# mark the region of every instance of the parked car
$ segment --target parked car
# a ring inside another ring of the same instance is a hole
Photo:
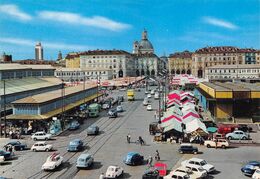
[[[226,135],[227,133],[231,133],[232,132],[237,128],[238,128],[238,125],[234,124],[219,124],[217,125],[218,129],[218,133]]]
[[[147,94],[147,98],[151,98],[151,94],[149,94],[151,93]]]
[[[83,142],[79,139],[75,139],[71,141],[70,142],[68,146],[67,151],[71,152],[75,152],[79,151],[83,149]]]
[[[224,149],[228,147],[229,147],[229,142],[225,139],[215,139],[213,140],[208,140],[204,141],[204,145],[208,148],[213,147],[215,148],[217,146],[219,148],[224,148]]]
[[[239,130],[235,131],[234,131],[231,133],[226,134],[226,138],[229,140],[236,139],[242,140],[246,140],[249,139],[249,134]]]
[[[253,179],[260,179],[260,167],[258,170],[257,168],[252,176]]]
[[[162,132],[162,129],[158,126],[158,122],[153,122],[149,124],[149,133],[152,135],[156,135],[154,134],[158,133]]]
[[[78,121],[73,121],[69,124],[69,128],[67,129],[71,130],[74,130],[79,129],[80,125]]]
[[[128,165],[139,165],[143,164],[144,160],[144,157],[139,154],[140,153],[134,152],[130,152],[124,157],[123,162]]]
[[[155,90],[151,90],[151,95],[154,95],[155,94]]]
[[[32,135],[31,138],[36,141],[37,140],[47,140],[51,139],[52,135],[50,134],[44,133],[46,132],[40,131],[42,132],[37,132]]]
[[[258,161],[250,161],[250,162],[246,164],[246,165],[241,168],[242,173],[247,176],[252,176],[254,174],[255,170],[260,168],[260,162]]]
[[[4,160],[9,160],[13,158],[13,155],[9,152],[2,150],[0,150],[0,157],[3,156],[4,158]]]
[[[184,143],[180,145],[179,150],[178,148],[179,153],[183,153],[181,154],[186,153],[190,153],[197,154],[198,152],[198,148],[191,145],[192,144],[186,143]]]
[[[155,168],[151,167],[146,170],[145,171],[142,177],[142,179],[160,179],[161,178],[159,174],[159,171]]]
[[[118,113],[116,109],[110,109],[108,112],[109,119],[110,118],[116,118],[118,115]]]
[[[124,110],[122,106],[120,104],[119,107],[118,105],[116,109],[117,111],[118,112],[123,112]]]
[[[123,175],[124,171],[122,167],[116,166],[109,166],[107,169],[105,176],[105,178],[116,178],[122,175]]]
[[[125,101],[124,100],[124,96],[123,95],[119,95],[118,97],[118,101],[121,102]]]
[[[149,92],[150,91],[145,91],[145,94],[148,94]]]
[[[58,153],[54,153],[52,154],[47,158],[46,162],[42,165],[42,169],[45,170],[53,170],[60,166],[61,165],[63,161],[63,157]]]
[[[252,130],[252,127],[247,126],[249,125],[243,124],[239,124],[238,129],[239,130],[240,130],[244,132],[249,132],[247,133],[252,132],[253,128]]]
[[[94,159],[90,154],[84,153],[80,155],[77,160],[76,167],[79,168],[87,168],[93,165],[94,161]]]
[[[148,104],[147,107],[147,111],[151,111],[152,109],[152,108],[151,104]]]
[[[50,144],[45,143],[47,142],[36,142],[31,148],[32,151],[51,151],[53,148],[54,147]]]
[[[167,164],[159,162],[156,162],[154,165],[154,166],[159,172],[159,174],[161,177],[166,176],[167,172]]]
[[[4,146],[6,147],[7,146],[11,146],[15,149],[14,150],[18,151],[16,150],[24,150],[28,147],[26,146],[28,145],[20,143],[20,141],[13,141],[8,143]]]
[[[99,133],[99,127],[95,125],[92,125],[88,127],[87,130],[87,135],[98,135]]]
[[[0,156],[0,164],[4,163],[5,159],[4,156]],[[0,179],[1,179],[1,178],[0,177]]]
[[[192,171],[193,175],[194,176],[196,177],[194,178],[206,178],[207,176],[207,171],[203,168],[200,166],[192,164],[187,164],[185,167],[191,171]]]
[[[176,171],[178,172],[172,172],[166,176],[162,178],[165,179],[190,179],[190,176],[186,173],[180,172]]]
[[[200,172],[196,172],[199,170],[197,169],[193,169],[197,171],[193,172],[192,169],[193,168],[188,168],[181,166],[176,169],[171,171],[170,173],[180,172],[188,174],[190,178],[194,179],[201,178],[203,174],[204,175],[206,175]],[[206,173],[205,171],[204,173]],[[172,176],[171,174],[170,176]]]
[[[191,158],[191,159],[183,161],[181,164],[183,166],[187,168],[186,166],[191,164],[194,165],[201,167],[207,171],[207,173],[211,173],[211,172],[215,171],[215,167],[213,165],[209,164],[204,160],[199,158]]]

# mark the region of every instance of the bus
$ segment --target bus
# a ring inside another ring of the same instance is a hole
[[[90,104],[88,107],[89,117],[98,117],[99,115],[99,111],[100,113],[101,108],[100,104],[96,103],[92,103],[94,104]]]

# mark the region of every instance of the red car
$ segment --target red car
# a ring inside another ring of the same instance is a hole
[[[238,129],[238,125],[234,124],[221,124],[217,125],[218,129],[218,133],[222,134],[226,135],[225,134],[233,132],[237,127]]]
[[[155,168],[159,171],[159,175],[162,177],[167,175],[167,164],[158,162],[154,164],[154,168]]]

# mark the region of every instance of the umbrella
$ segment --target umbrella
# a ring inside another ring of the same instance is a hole
[[[213,133],[217,132],[218,128],[214,127],[208,127],[207,130],[209,133]]]

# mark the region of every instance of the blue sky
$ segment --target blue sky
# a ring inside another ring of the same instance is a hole
[[[36,0],[0,0],[0,53],[5,52],[13,55],[13,59],[21,59],[34,58],[34,46],[37,41],[41,41],[44,47],[44,59],[56,59],[59,50],[64,54],[74,51],[80,51],[98,49],[120,49],[132,52],[132,44],[134,40],[140,40],[142,29],[147,29],[149,38],[155,49],[155,53],[159,56],[164,54],[168,55],[177,51],[189,50],[192,51],[207,46],[213,46],[230,45],[240,47],[251,47],[260,49],[260,0],[148,0]]]

